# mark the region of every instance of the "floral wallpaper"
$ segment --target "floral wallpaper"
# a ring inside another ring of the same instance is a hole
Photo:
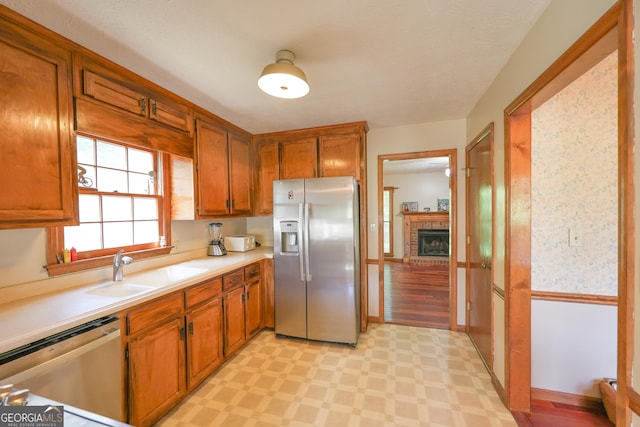
[[[532,113],[532,290],[543,291],[617,296],[618,231],[617,144],[617,52],[614,52]],[[583,246],[569,246],[570,230],[577,232]]]

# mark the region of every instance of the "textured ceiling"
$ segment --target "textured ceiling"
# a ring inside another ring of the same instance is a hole
[[[120,0],[0,0],[3,4],[176,93],[252,133],[258,133],[366,120],[372,128],[465,118],[547,5],[549,0]],[[290,49],[297,55],[296,64],[305,71],[311,87],[310,95],[298,100],[284,100],[270,97],[259,90],[256,81],[263,67],[274,61],[276,50]]]

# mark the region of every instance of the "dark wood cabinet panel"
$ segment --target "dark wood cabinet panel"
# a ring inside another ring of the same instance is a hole
[[[273,181],[280,179],[279,164],[279,145],[277,141],[257,141],[254,146],[255,158],[254,166],[255,170],[254,191],[254,215],[271,215],[273,212]]]
[[[230,213],[250,215],[252,212],[252,189],[251,152],[251,144],[249,139],[242,138],[230,132],[229,137],[229,165],[230,175],[229,179],[230,193]]]
[[[123,85],[101,76],[88,70],[84,70],[83,74],[84,90],[84,94],[97,100],[137,115],[147,116],[148,110],[148,101],[146,96]]]
[[[223,363],[222,309],[221,296],[212,299],[204,305],[187,314],[186,318],[187,324],[187,385],[190,390],[200,383],[211,373]]]
[[[224,310],[224,352],[226,358],[239,349],[245,342],[245,317],[244,304],[245,292],[244,285],[225,293],[223,297]]]
[[[361,160],[360,153],[360,139],[359,135],[341,135],[333,136],[329,135],[319,137],[318,146],[320,166],[320,175],[324,177],[347,176],[354,176],[356,180],[360,180],[360,164]]]
[[[197,183],[196,181],[198,195],[197,208],[198,215],[202,217],[226,215],[229,211],[229,173],[228,154],[227,133],[217,126],[199,119],[196,123],[196,133]]]

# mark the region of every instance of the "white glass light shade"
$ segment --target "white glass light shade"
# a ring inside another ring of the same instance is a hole
[[[306,95],[309,91],[309,86],[304,72],[293,64],[294,54],[289,51],[279,51],[275,58],[277,62],[266,66],[262,72],[257,85],[266,93],[275,97],[291,99],[298,98]]]

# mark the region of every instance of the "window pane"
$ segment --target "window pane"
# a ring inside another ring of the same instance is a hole
[[[76,141],[77,145],[77,159],[78,163],[89,165],[95,165],[94,146],[94,140],[80,136],[78,136]]]
[[[104,248],[111,248],[132,245],[133,243],[133,222],[116,222],[112,223],[103,223],[104,243]]]
[[[97,141],[97,165],[112,168],[126,170],[126,147],[100,141]]]
[[[79,218],[80,222],[98,222],[101,220],[100,209],[100,199],[98,195],[90,195],[80,194],[79,197]]]
[[[383,222],[383,231],[384,249],[384,253],[389,253],[390,251],[390,230],[389,225],[391,225],[387,222]]]
[[[103,212],[103,221],[124,221],[133,219],[132,210],[131,197],[123,196],[102,196]]]
[[[101,228],[100,223],[90,223],[86,224],[81,224],[77,226],[64,227],[64,234],[65,248],[75,247],[78,252],[98,249],[102,249],[101,232]]]
[[[140,194],[155,194],[154,186],[148,174],[133,173],[129,173],[129,193]]]
[[[389,196],[390,194],[388,190],[383,191],[383,220],[385,221],[389,221],[390,209]]]
[[[134,220],[154,220],[158,219],[158,213],[157,200],[154,198],[147,198],[136,197],[134,200]]]
[[[134,224],[134,244],[154,243],[159,241],[158,225],[158,221],[135,221]]]
[[[97,187],[98,191],[107,192],[119,192],[126,193],[128,192],[127,179],[127,172],[108,169],[98,168],[97,173]]]
[[[153,155],[152,153],[135,149],[129,148],[128,153],[129,161],[128,166],[128,170],[142,173],[147,174],[150,172],[155,170],[153,162]]]
[[[96,171],[95,167],[91,166],[83,165],[78,165],[83,167],[87,171],[83,174],[78,176],[78,183],[80,187],[87,188],[96,188]]]

